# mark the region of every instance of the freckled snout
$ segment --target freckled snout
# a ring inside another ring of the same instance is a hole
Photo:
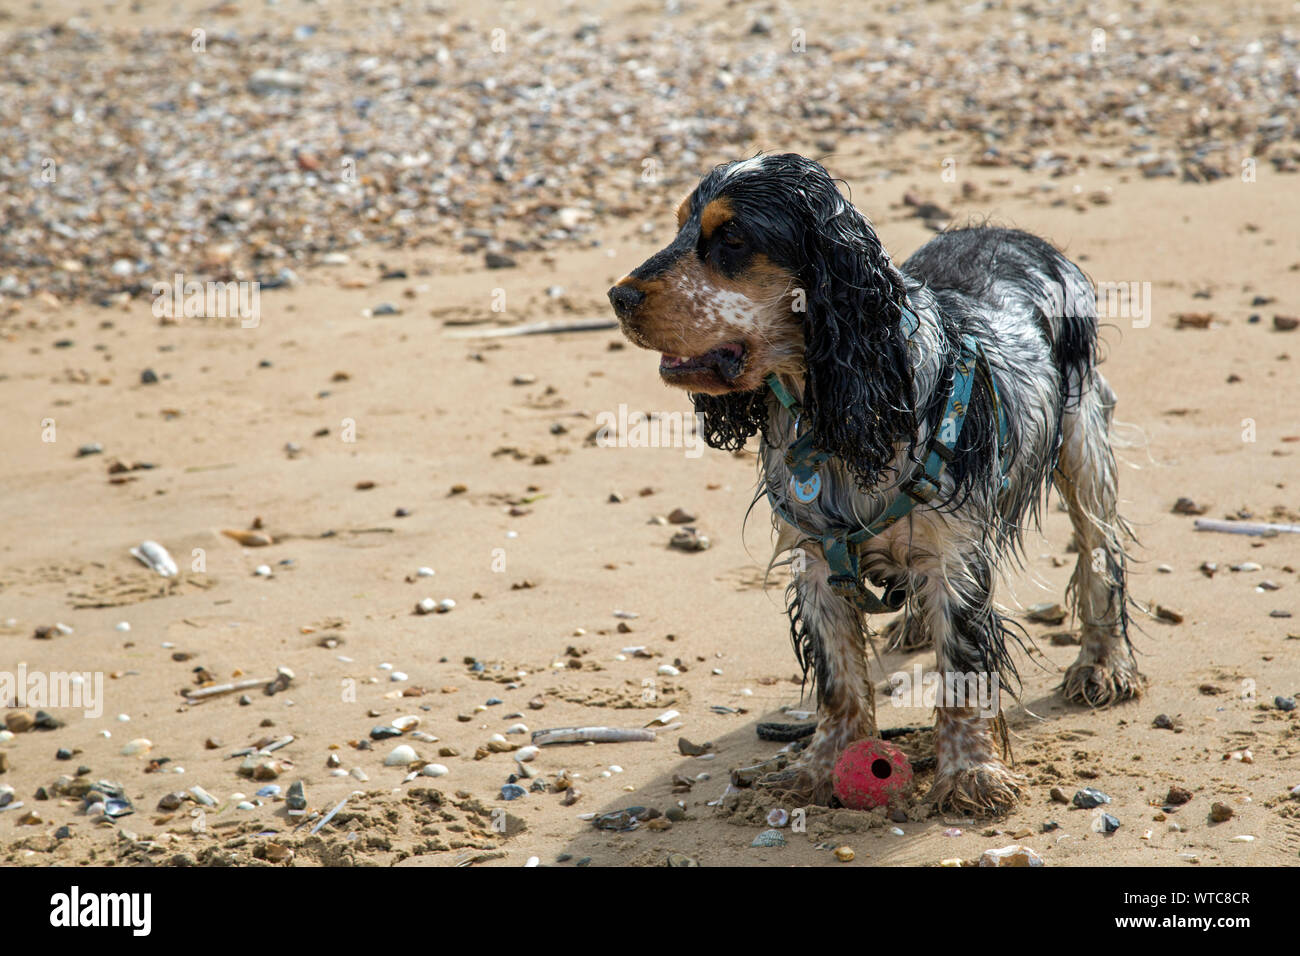
[[[608,297],[617,316],[622,320],[627,320],[632,316],[637,308],[645,300],[645,293],[630,286],[620,284],[614,286],[609,290]]]

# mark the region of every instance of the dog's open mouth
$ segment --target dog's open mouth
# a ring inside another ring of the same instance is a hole
[[[726,343],[697,356],[685,357],[663,353],[659,369],[662,377],[669,380],[676,378],[693,378],[705,373],[715,373],[723,382],[730,383],[740,376],[744,369],[746,352],[744,346],[738,343]]]

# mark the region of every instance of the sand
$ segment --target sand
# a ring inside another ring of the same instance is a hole
[[[1056,242],[1098,282],[1150,282],[1150,321],[1115,317],[1105,332],[1105,372],[1119,395],[1123,511],[1139,532],[1130,588],[1141,603],[1175,610],[1181,624],[1139,615],[1134,642],[1152,686],[1142,699],[1098,712],[1064,703],[1053,690],[1078,650],[1044,638],[1063,627],[1025,623],[1037,646],[1017,657],[1024,688],[1008,711],[1016,767],[1028,778],[1023,803],[1006,818],[977,820],[926,814],[924,772],[910,820],[896,824],[871,814],[816,809],[780,849],[749,846],[765,825],[749,798],[720,807],[730,770],[777,751],[754,728],[805,702],[786,634],[780,576],[762,585],[770,544],[765,504],[745,518],[755,484],[754,456],[680,447],[600,447],[586,440],[606,412],[687,413],[688,399],[658,382],[656,357],[624,344],[616,330],[478,340],[450,333],[543,320],[608,317],[604,289],[670,238],[677,191],[591,225],[593,244],[512,251],[517,268],[486,270],[481,252],[438,241],[421,247],[352,246],[345,265],[302,264],[295,286],[262,292],[258,327],[207,317],[162,324],[140,295],[105,307],[77,297],[6,300],[0,324],[0,483],[6,504],[0,547],[0,667],[104,674],[103,715],[51,708],[65,727],[21,733],[1,746],[19,808],[0,811],[0,860],[6,864],[491,865],[661,865],[674,853],[711,865],[929,865],[1020,842],[1053,866],[1275,866],[1295,861],[1296,716],[1272,702],[1300,691],[1296,615],[1300,540],[1199,533],[1173,503],[1187,496],[1211,517],[1300,522],[1296,475],[1299,331],[1276,331],[1272,317],[1299,311],[1298,179],[1261,162],[1256,181],[1189,182],[1079,161],[1066,174],[969,164],[979,147],[959,134],[900,134],[887,156],[865,132],[839,134],[828,157],[898,262],[933,234],[902,197],[914,193],[949,209],[957,222],[982,219],[1032,230]],[[527,766],[548,783],[566,769],[583,795],[569,807],[555,791],[502,800],[512,754],[475,752],[514,725],[643,727],[670,709],[681,726],[649,742],[546,747]],[[275,800],[245,811],[233,805],[267,783],[240,777],[234,751],[285,734],[279,786],[302,780],[313,812],[362,792],[315,838]],[[1026,562],[998,591],[1008,608],[1062,600],[1071,565],[1068,518],[1052,501]],[[71,796],[35,796],[81,766],[124,787],[135,814],[96,823]],[[287,690],[186,703],[200,666],[216,682],[293,671]],[[664,829],[598,830],[582,815],[683,803],[687,817]],[[1096,814],[1052,802],[1088,785],[1107,792],[1119,831],[1095,832]],[[713,546],[696,554],[667,547],[675,527],[651,520],[685,508]],[[168,548],[181,574],[165,581],[127,553],[148,538]],[[408,768],[382,765],[398,742],[449,772],[403,783]],[[434,738],[351,745],[403,714]],[[155,809],[163,795],[199,784],[217,798],[218,808]],[[926,708],[893,706],[879,697],[881,726],[929,725]],[[220,533],[257,521],[276,543],[251,549]],[[881,653],[875,680],[933,657]],[[824,133],[760,146],[824,155]],[[739,142],[698,159],[699,172],[754,145]],[[449,614],[414,614],[422,598],[455,600]],[[709,757],[682,757],[680,737],[711,745]],[[1172,785],[1192,793],[1176,812],[1160,809]],[[938,156],[961,158],[956,182],[943,181]],[[1212,313],[1208,329],[1177,327],[1186,313]],[[928,734],[903,739],[912,758],[928,754]],[[712,2],[687,11],[701,20],[730,15]],[[329,754],[369,778],[330,775]],[[1089,157],[1066,130],[1053,149]],[[73,632],[37,640],[35,629],[58,622]],[[1233,808],[1231,821],[1208,822],[1213,802]],[[146,755],[120,753],[133,738],[152,741]],[[110,461],[156,466],[110,476]],[[841,864],[826,848],[848,845],[856,858]],[[506,290],[506,312],[490,311],[495,289]],[[388,301],[400,314],[367,314]]]

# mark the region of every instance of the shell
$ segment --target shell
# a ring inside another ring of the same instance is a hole
[[[384,759],[384,766],[404,766],[418,759],[418,756],[413,748],[406,744],[402,744],[395,747]]]
[[[247,547],[260,547],[269,546],[275,543],[271,536],[261,531],[249,531],[237,529],[222,529],[220,533]]]

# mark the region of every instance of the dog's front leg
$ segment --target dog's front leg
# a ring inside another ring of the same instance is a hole
[[[854,605],[834,591],[828,581],[831,571],[820,548],[806,547],[795,551],[792,563],[793,579],[787,594],[792,636],[814,676],[818,707],[818,730],[804,751],[787,769],[761,778],[758,785],[782,792],[801,802],[828,803],[833,791],[833,768],[845,746],[857,740],[877,735],[872,691],[868,678],[863,615]]]
[[[991,603],[992,570],[983,554],[966,555],[945,569],[936,562],[920,580],[918,604],[929,632],[934,635],[940,684],[937,688],[935,726],[936,775],[929,798],[940,809],[974,814],[999,813],[1012,809],[1020,792],[1020,778],[1002,762],[993,730],[1000,729],[1000,664],[1005,658],[1003,622]]]

